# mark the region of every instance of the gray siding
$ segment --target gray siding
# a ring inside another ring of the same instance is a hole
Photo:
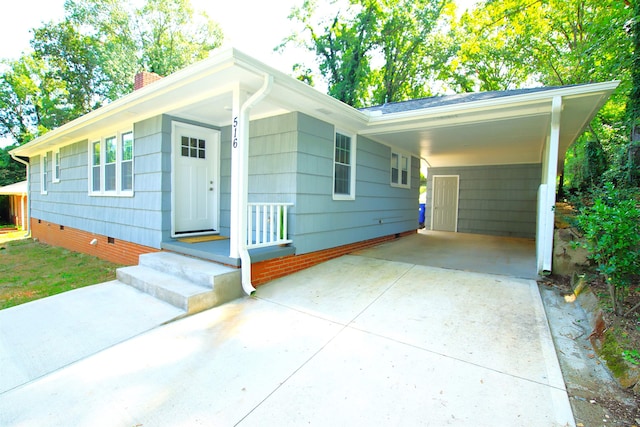
[[[427,182],[426,223],[429,228],[431,221],[432,188],[434,175],[460,175],[458,222],[458,232],[493,235],[536,238],[536,207],[537,191],[541,181],[541,164],[518,165],[439,168],[430,168]]]
[[[419,162],[417,158],[412,159],[412,189],[390,187],[390,148],[362,137],[357,137],[356,172],[356,200],[333,200],[333,174],[334,126],[300,113],[292,113],[277,117],[254,122],[251,126],[249,200],[256,202],[290,202],[295,204],[289,217],[290,233],[298,254],[306,253],[415,229],[417,224],[419,177]]]
[[[355,200],[332,200],[333,178],[334,126],[299,113],[291,113],[255,121],[250,124],[249,202],[289,202],[294,204],[289,214],[290,234],[298,254],[306,253],[415,229],[417,224],[419,177],[419,159],[411,158],[411,189],[397,188],[390,186],[390,148],[363,137],[357,137]],[[169,238],[171,222],[171,122],[177,118],[165,115],[134,124],[134,197],[88,196],[88,141],[80,141],[61,149],[61,183],[49,183],[49,194],[40,195],[40,158],[31,158],[32,214],[35,218],[152,247],[159,248],[162,241]],[[231,127],[221,129],[220,160],[220,232],[228,236],[230,223]]]
[[[165,212],[170,212],[170,200],[166,197],[169,179],[170,159],[167,164],[166,150],[170,147],[163,143],[163,121],[161,116],[134,124],[134,197],[89,196],[88,186],[88,141],[81,141],[61,148],[61,174],[59,183],[48,182],[48,194],[44,195],[40,194],[40,160],[38,156],[31,158],[32,200],[32,217],[42,220],[152,247],[159,248],[163,232],[163,228],[167,227]],[[51,170],[47,175],[51,181]]]
[[[279,116],[255,121],[250,124],[249,202],[289,202],[294,204],[289,215],[289,235],[298,254],[306,253],[415,229],[417,225],[418,193],[419,189],[419,161],[416,157],[412,159],[412,189],[395,188],[390,186],[390,148],[362,137],[357,138],[356,200],[337,201],[332,198],[333,176],[334,126],[300,113],[290,113]],[[221,192],[221,233],[229,233],[231,130],[228,126],[222,130],[221,141]]]

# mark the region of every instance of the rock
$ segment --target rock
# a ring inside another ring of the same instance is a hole
[[[588,262],[588,251],[579,245],[581,239],[575,229],[571,228],[555,229],[554,236],[553,265],[553,273],[560,275],[570,275],[577,271],[581,271]]]

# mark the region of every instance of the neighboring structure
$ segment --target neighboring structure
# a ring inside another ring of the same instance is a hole
[[[29,164],[32,232],[39,239],[130,264],[136,263],[138,254],[168,248],[181,251],[176,241],[185,236],[217,234],[227,237],[224,257],[208,257],[228,264],[250,266],[250,258],[264,260],[254,264],[253,281],[261,282],[356,248],[416,231],[421,160],[429,167],[429,194],[427,198],[427,228],[537,238],[539,271],[550,270],[556,177],[567,147],[577,138],[617,86],[617,82],[563,87],[438,97],[357,110],[231,48],[158,81],[48,133],[10,153]]]
[[[0,195],[6,195],[9,199],[9,220],[18,228],[26,230],[28,227],[27,221],[28,191],[27,181],[20,182],[1,187],[0,188]]]

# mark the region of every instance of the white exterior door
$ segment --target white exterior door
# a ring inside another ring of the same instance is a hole
[[[433,176],[432,220],[431,229],[441,231],[450,231],[457,232],[458,210],[459,180],[459,176]]]
[[[201,234],[217,232],[218,224],[218,176],[219,154],[219,131],[201,127],[174,122],[172,135],[173,153],[172,196],[172,235]]]

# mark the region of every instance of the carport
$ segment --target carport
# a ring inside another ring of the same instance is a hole
[[[446,269],[492,274],[534,280],[538,278],[536,271],[536,248],[535,239],[486,235],[466,233],[457,233],[427,230],[422,229],[416,234],[367,249],[356,252],[356,254],[378,259]]]
[[[418,153],[426,167],[423,173],[427,176],[426,227],[430,230],[535,239],[535,273],[551,272],[554,214],[556,195],[556,177],[562,171],[566,150],[584,131],[619,83],[614,82],[464,94],[429,98],[385,105],[367,109],[372,115],[368,130],[361,133],[391,146],[402,148],[409,153]]]

